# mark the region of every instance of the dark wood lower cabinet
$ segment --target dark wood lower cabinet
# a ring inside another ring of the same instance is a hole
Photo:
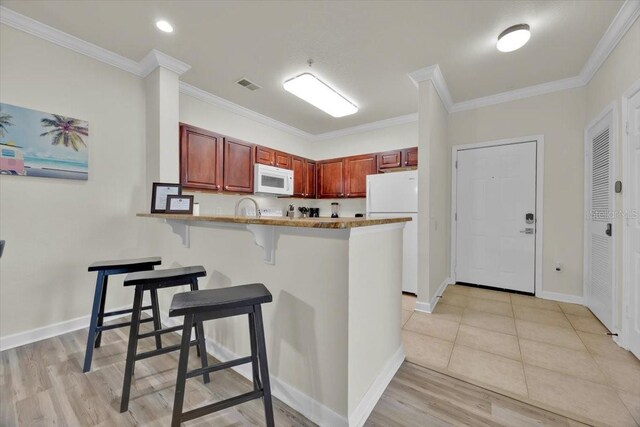
[[[184,125],[180,125],[180,180],[182,185],[186,188],[190,188],[214,190],[218,191],[222,189],[223,174],[222,169],[223,147],[223,136],[201,129],[192,126]]]
[[[322,161],[317,163],[317,198],[342,198],[345,194],[344,163],[346,159],[337,159]]]
[[[355,156],[346,158],[344,163],[345,167],[345,197],[350,198],[366,197],[366,179],[367,175],[376,174],[378,169],[377,160],[377,156],[375,155],[367,155]]]
[[[255,161],[253,144],[252,144],[226,137],[224,141],[224,164],[223,168],[224,174],[224,191],[243,193],[253,193],[254,181],[254,165]]]

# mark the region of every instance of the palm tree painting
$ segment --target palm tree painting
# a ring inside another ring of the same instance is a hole
[[[14,125],[11,121],[12,117],[10,114],[3,113],[0,107],[0,138],[4,137],[7,131],[7,127]]]
[[[89,122],[64,115],[44,112],[0,102],[0,173],[2,179],[14,180],[5,175],[82,180],[88,180],[88,149],[90,145]]]
[[[80,144],[86,148],[86,144],[81,136],[88,136],[88,127],[83,126],[84,122],[80,120],[55,114],[52,114],[53,119],[47,118],[42,118],[41,121],[42,126],[46,128],[51,128],[53,129],[43,133],[39,136],[45,136],[52,135],[51,145],[58,145],[62,143],[65,147],[71,146],[75,151],[79,151]]]

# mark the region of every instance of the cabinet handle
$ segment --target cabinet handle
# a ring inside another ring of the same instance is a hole
[[[226,184],[224,187],[225,190],[228,190],[229,188],[228,184],[227,186]]]
[[[342,197],[344,196],[344,193],[340,193],[339,196]]]

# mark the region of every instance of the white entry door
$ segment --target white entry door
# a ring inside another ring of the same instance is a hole
[[[628,192],[625,201],[625,210],[626,218],[625,222],[626,253],[624,261],[626,278],[625,282],[630,292],[629,304],[630,328],[629,342],[630,350],[640,359],[640,90],[628,101],[628,142],[625,157],[627,161],[629,182],[624,184],[629,187],[622,190]]]
[[[586,208],[588,213],[586,220],[584,273],[585,287],[585,304],[610,331],[613,326],[613,309],[614,287],[613,264],[613,191],[612,158],[611,148],[613,143],[613,111],[611,110],[587,129],[585,152],[586,156],[585,167]]]
[[[535,292],[536,198],[536,141],[462,150],[457,153],[456,190],[456,256],[455,275],[457,281],[531,293]]]

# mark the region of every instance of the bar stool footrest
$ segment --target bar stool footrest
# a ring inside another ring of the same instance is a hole
[[[112,324],[103,326],[96,327],[96,335],[104,331],[118,328],[123,327],[130,326],[132,322],[128,321],[130,322],[125,322],[116,324]],[[153,321],[153,318],[147,318],[141,320],[140,323],[144,323]]]
[[[206,373],[216,372],[217,371],[252,362],[251,355],[246,357],[240,358],[225,362],[220,363],[210,366],[193,370],[186,373],[185,378],[187,379],[205,374]]]
[[[108,317],[117,315],[126,314],[132,313],[133,309],[131,307],[130,309],[126,309],[113,311],[111,312],[107,312],[103,314],[103,317]],[[150,304],[149,306],[145,306],[141,307],[141,310],[148,310],[153,308]]]
[[[188,411],[182,414],[181,421],[187,421],[234,406],[256,399],[263,397],[264,393],[263,390],[257,390],[221,401]]]
[[[162,329],[138,335],[138,339],[148,338],[167,333],[178,331],[183,329],[183,325],[178,325],[180,326],[176,326]]]
[[[136,361],[163,354],[178,350],[181,348],[181,344],[171,346],[167,347],[137,354],[134,359]],[[197,345],[197,340],[191,340],[189,346]]]

